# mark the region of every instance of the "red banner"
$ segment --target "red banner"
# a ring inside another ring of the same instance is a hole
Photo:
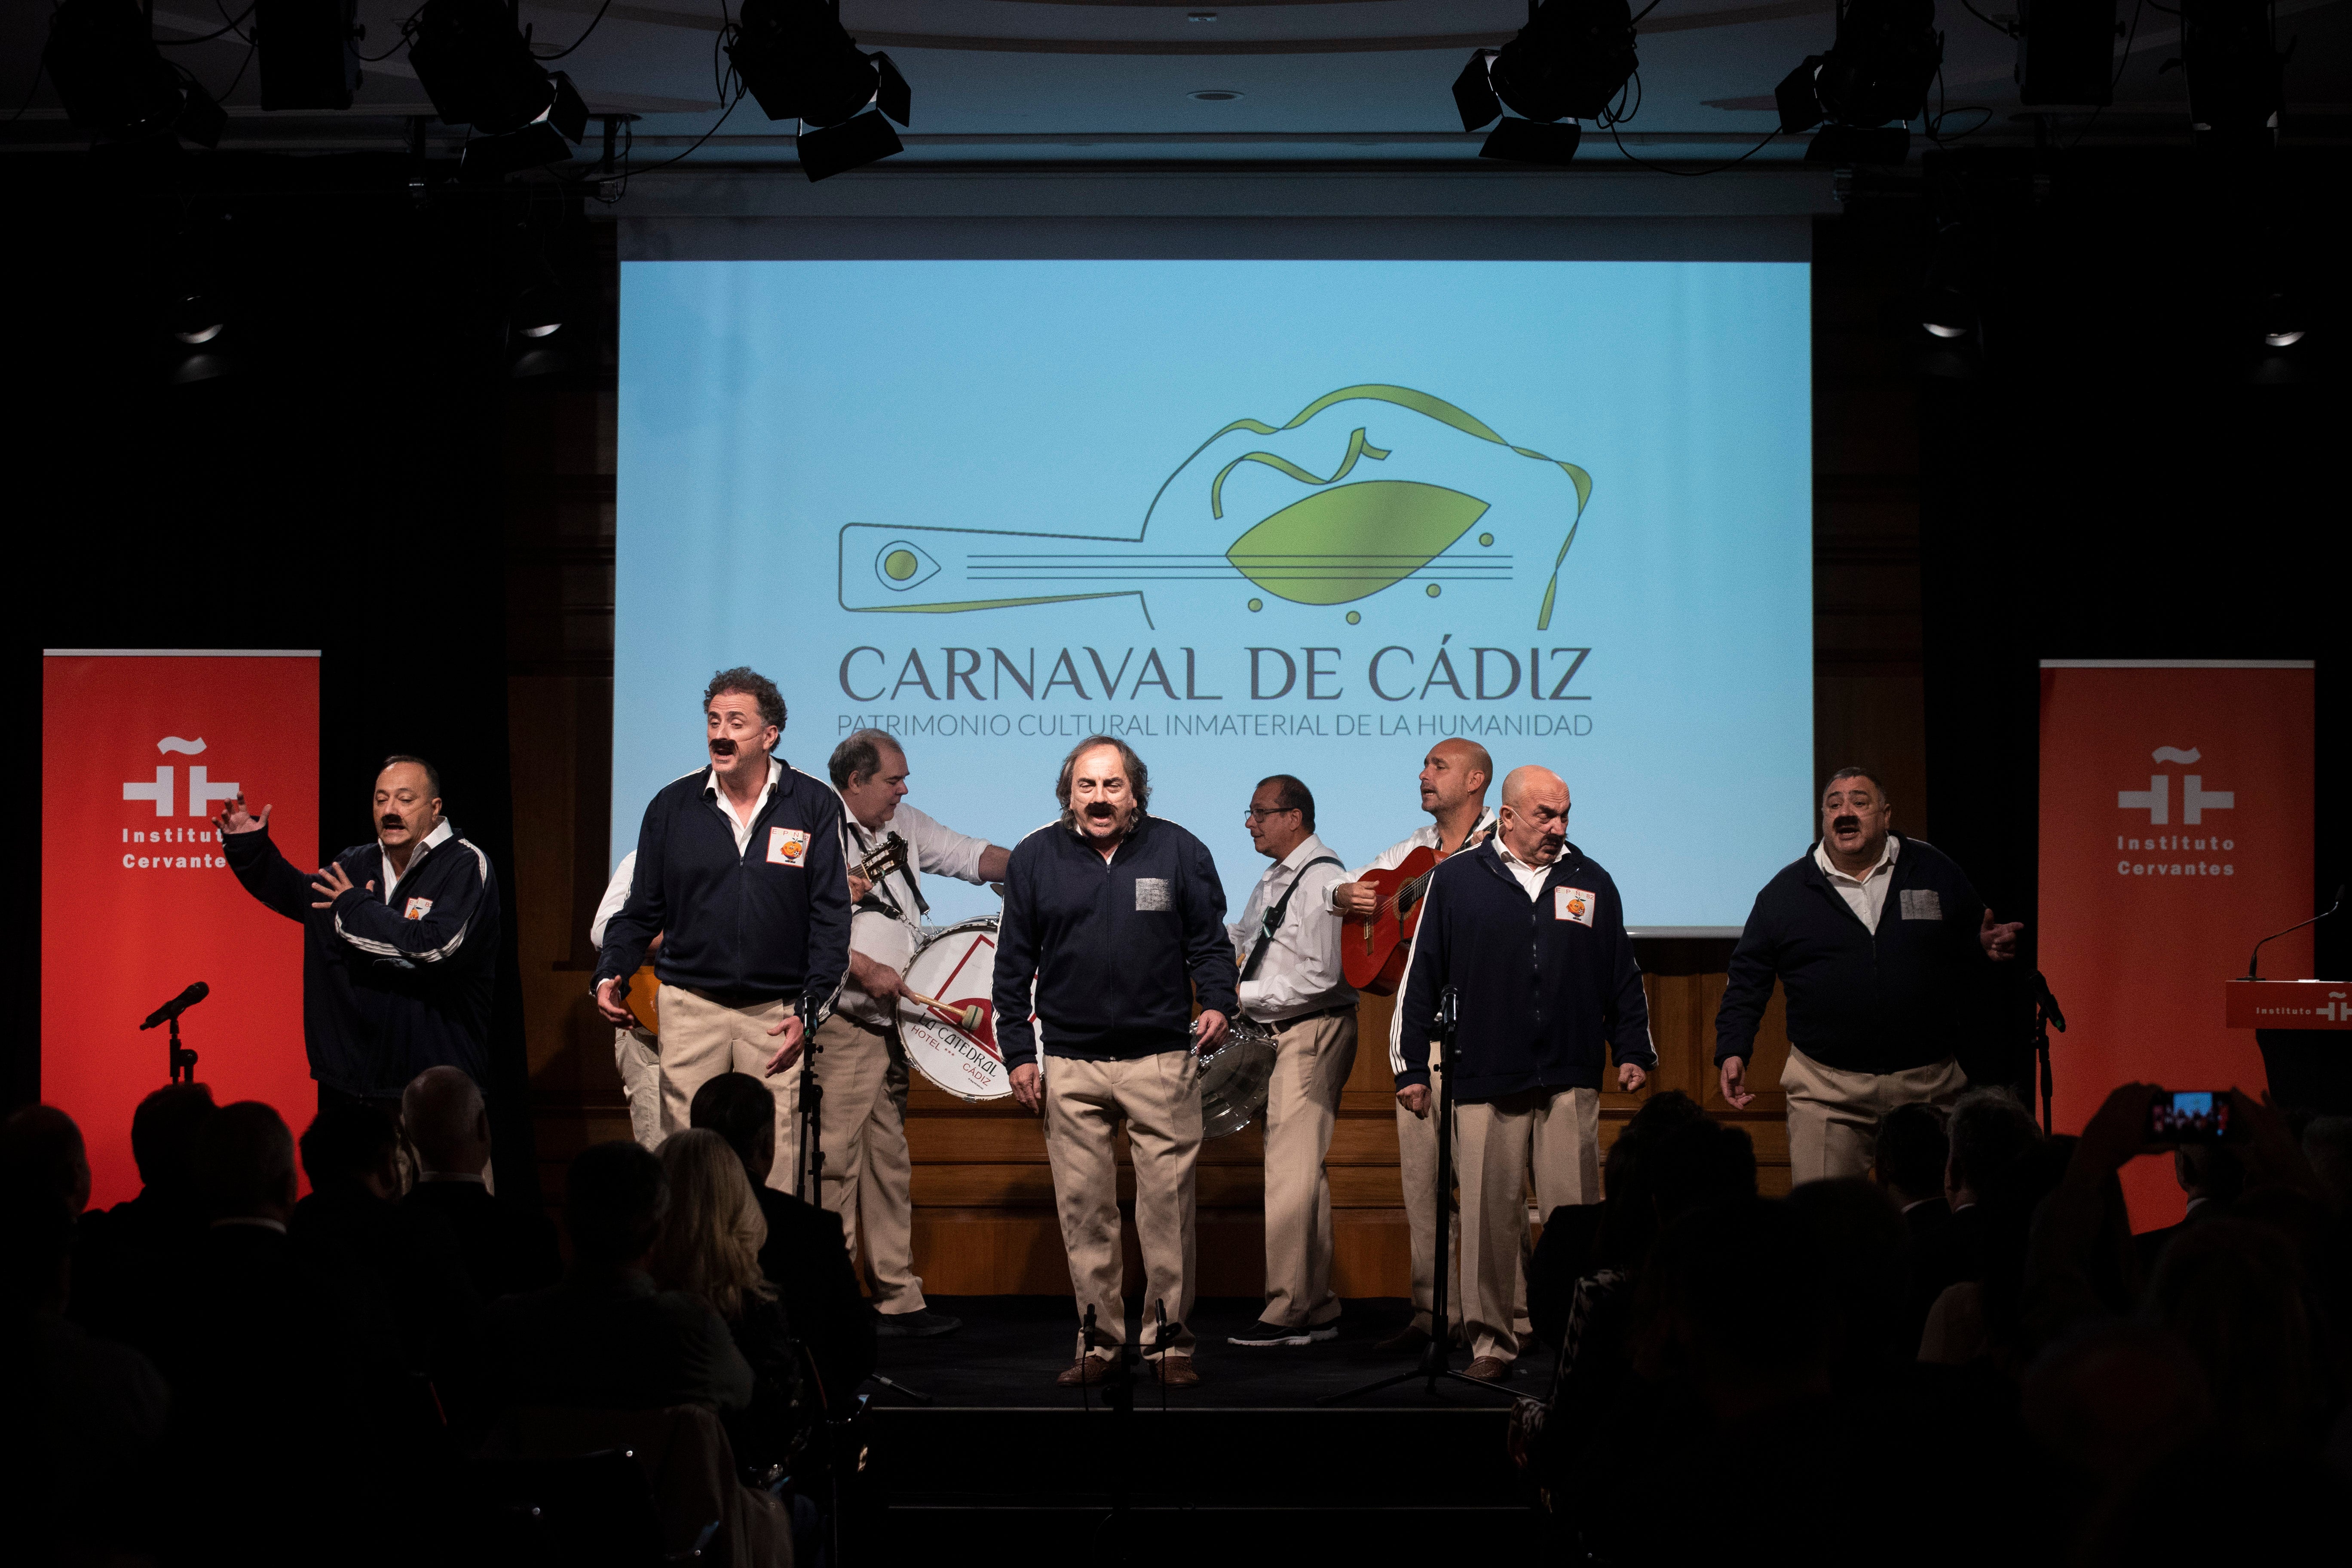
[[[88,1140],[95,1206],[133,1197],[140,1184],[129,1145],[131,1114],[142,1097],[168,1081],[167,1029],[139,1032],[141,1020],[196,980],[209,984],[211,994],[181,1019],[184,1043],[199,1054],[195,1073],[223,1103],[253,1098],[272,1103],[299,1133],[316,1107],[302,1034],[302,929],[251,900],[222,861],[209,817],[242,786],[255,808],[272,804],[271,837],[299,865],[317,846],[319,675],[317,654],[52,650],[44,659],[41,1009],[42,1099],[73,1115]]]
[[[2043,661],[2041,681],[2039,962],[2071,1026],[2053,1045],[2056,1128],[2076,1131],[2116,1085],[2138,1079],[2178,1090],[2240,1088],[2258,1097],[2267,1080],[2252,1032],[2225,1026],[2225,982],[2241,974],[2256,941],[2312,913],[2315,818],[2315,675],[2311,664],[2261,661]],[[2123,1173],[2136,1230],[2177,1223],[2186,1208],[2168,1162],[2140,1159]],[[2314,950],[2305,931],[2264,949],[2263,972],[2277,978],[2307,977]]]

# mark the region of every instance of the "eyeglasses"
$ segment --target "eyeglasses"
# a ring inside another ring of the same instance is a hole
[[[1262,821],[1265,817],[1288,812],[1299,811],[1304,808],[1297,806],[1260,808],[1254,806],[1245,808],[1245,817],[1251,821]]]

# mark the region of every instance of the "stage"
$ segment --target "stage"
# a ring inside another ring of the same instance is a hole
[[[1406,1320],[1403,1300],[1373,1298],[1346,1301],[1338,1341],[1306,1347],[1244,1350],[1224,1341],[1255,1321],[1260,1302],[1252,1297],[1205,1300],[1196,1305],[1198,1387],[1165,1390],[1150,1378],[1137,1382],[1131,1415],[1106,1407],[1102,1389],[1059,1388],[1053,1378],[1070,1361],[1074,1327],[1067,1296],[932,1298],[930,1306],[965,1321],[960,1332],[926,1340],[882,1340],[878,1371],[932,1399],[921,1405],[896,1389],[872,1383],[871,1466],[892,1551],[970,1551],[975,1529],[1025,1544],[1104,1542],[1115,1510],[1129,1510],[1131,1560],[1154,1562],[1289,1541],[1378,1552],[1475,1540],[1490,1548],[1532,1540],[1536,1521],[1504,1450],[1508,1398],[1450,1381],[1431,1395],[1418,1379],[1337,1407],[1318,1400],[1412,1368],[1415,1360],[1372,1348]],[[1549,1380],[1549,1355],[1538,1351],[1505,1389],[1539,1394]]]

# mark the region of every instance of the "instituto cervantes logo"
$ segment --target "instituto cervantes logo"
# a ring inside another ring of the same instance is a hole
[[[185,799],[185,816],[205,820],[205,826],[124,826],[121,830],[121,865],[124,869],[147,870],[216,868],[227,863],[210,849],[216,837],[208,823],[216,806],[237,797],[242,786],[235,781],[212,781],[206,764],[189,764],[184,795],[179,791],[178,766],[167,763],[156,766],[152,780],[125,781],[121,784],[121,801],[152,803],[153,818],[174,819],[179,803]],[[198,756],[207,750],[206,741],[167,734],[156,743],[160,754]]]
[[[2150,774],[2147,789],[2118,789],[2116,798],[2117,810],[2146,813],[2149,829],[2173,827],[2205,830],[2116,836],[2116,848],[2126,856],[2116,863],[2118,876],[2233,876],[2234,862],[2209,859],[2204,857],[2235,851],[2234,837],[2217,837],[2205,814],[2235,809],[2235,790],[2208,790],[2202,773],[2181,773],[2176,797],[2173,773],[2160,772]],[[2158,746],[2151,754],[2155,763],[2196,766],[2202,761],[2199,749]],[[2161,854],[2164,859],[2138,859],[2137,856]]]

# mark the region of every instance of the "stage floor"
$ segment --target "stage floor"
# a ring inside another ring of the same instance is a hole
[[[964,1321],[959,1331],[929,1339],[882,1339],[877,1370],[930,1397],[937,1408],[1080,1409],[1081,1389],[1058,1387],[1053,1380],[1074,1356],[1076,1327],[1069,1297],[931,1297],[929,1306]],[[1166,1391],[1169,1410],[1312,1410],[1323,1397],[1414,1368],[1415,1356],[1379,1352],[1373,1346],[1405,1322],[1409,1310],[1402,1298],[1344,1300],[1338,1340],[1303,1347],[1244,1348],[1228,1344],[1227,1336],[1254,1325],[1261,1304],[1255,1298],[1200,1300],[1194,1313],[1198,1387]],[[1416,1380],[1348,1403],[1358,1408],[1507,1410],[1507,1399],[1447,1379],[1433,1396]],[[1549,1381],[1550,1352],[1540,1349],[1520,1361],[1518,1375],[1501,1386],[1511,1393],[1540,1395]],[[912,1407],[914,1403],[891,1388],[868,1384],[877,1411]],[[1147,1375],[1137,1384],[1137,1409],[1158,1411],[1162,1390]],[[1456,1350],[1454,1367],[1467,1366],[1468,1354]],[[1086,1391],[1093,1405],[1101,1405],[1100,1389]]]

